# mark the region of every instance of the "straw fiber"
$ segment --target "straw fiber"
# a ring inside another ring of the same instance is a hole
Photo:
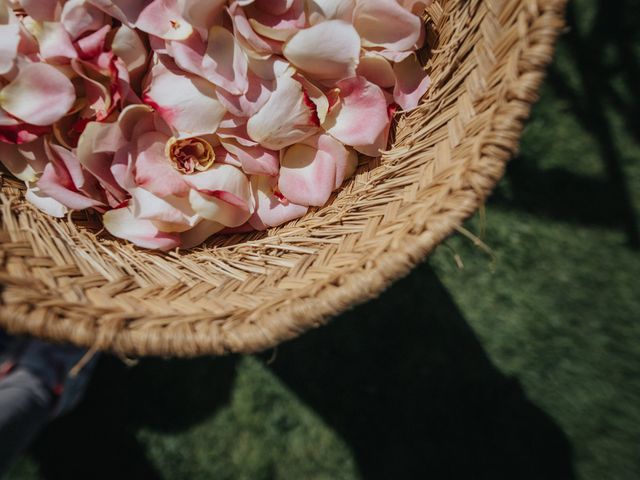
[[[516,150],[521,130],[553,52],[554,41],[563,28],[564,0],[442,0],[432,3],[426,14],[429,48],[424,60],[434,82],[418,109],[398,117],[391,149],[379,159],[362,161],[357,173],[328,204],[289,224],[263,232],[222,237],[191,251],[160,253],[142,250],[107,236],[95,218],[79,213],[66,220],[51,219],[22,201],[20,183],[4,175],[1,182],[0,325],[12,332],[29,334],[131,356],[150,355],[183,356],[261,351],[320,325],[347,308],[371,298],[418,263],[480,206],[504,172],[505,164]]]

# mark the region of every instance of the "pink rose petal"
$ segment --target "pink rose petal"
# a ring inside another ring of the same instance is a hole
[[[162,232],[156,227],[152,221],[139,219],[134,216],[132,207],[127,206],[106,212],[103,216],[103,223],[107,231],[114,236],[131,242],[141,247],[163,250],[169,250],[176,248],[180,245],[180,236],[175,233]]]
[[[59,17],[62,7],[60,0],[20,0],[19,4],[30,17],[39,22],[55,21]]]
[[[354,12],[354,25],[361,37],[365,47],[374,47],[383,48],[394,51],[412,50],[421,37],[424,26],[421,19],[403,7],[395,0],[367,0],[357,2]]]
[[[214,85],[198,77],[175,70],[168,69],[160,61],[154,65],[150,73],[150,83],[144,96],[145,102],[153,106],[167,123],[178,133],[177,137],[189,137],[210,134],[215,132],[226,112],[222,103],[218,101]]]
[[[34,63],[23,66],[16,77],[0,91],[0,106],[10,114],[28,123],[38,126],[52,125],[69,111],[76,98],[74,86],[68,78],[57,68],[43,63]]]
[[[309,23],[313,25],[320,22],[333,19],[337,19],[351,22],[355,5],[355,0],[308,0],[309,19]]]
[[[297,144],[287,149],[282,159],[278,188],[286,198],[295,203],[308,206],[321,206],[326,203],[335,187],[336,177],[335,163],[331,156],[310,146],[302,144]]]
[[[339,80],[354,76],[360,52],[360,38],[357,32],[351,24],[340,20],[329,20],[299,31],[286,44],[283,50],[284,56],[295,66],[313,78],[321,80]]]
[[[183,18],[180,6],[178,0],[153,0],[141,11],[136,21],[136,27],[145,32],[158,37],[168,40],[180,40],[188,38],[193,32],[192,26],[188,21]]]
[[[208,41],[205,43],[196,31],[185,40],[168,42],[166,46],[168,53],[172,56],[179,67],[187,71],[201,76],[215,85],[224,89],[233,95],[241,95],[247,92],[249,87],[248,80],[248,63],[246,55],[231,32],[222,27],[214,26],[208,31]]]
[[[53,22],[44,22],[38,36],[41,57],[46,60],[60,58],[68,58],[66,59],[76,58],[78,55],[72,43],[70,36],[61,23]]]
[[[361,77],[356,77],[338,83],[337,85],[340,90],[340,101],[329,113],[324,126],[327,132],[346,145],[362,145],[373,144],[389,123],[387,104],[383,91],[376,85]]]
[[[20,28],[18,24],[9,24],[7,25],[0,25],[0,75],[3,75],[9,72],[13,67],[18,50],[18,46],[20,41]]]

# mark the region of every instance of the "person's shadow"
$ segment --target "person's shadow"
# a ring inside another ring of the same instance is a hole
[[[450,296],[429,266],[424,263],[408,277],[397,283],[379,298],[345,314],[328,326],[280,347],[271,369],[298,395],[347,441],[354,454],[363,478],[504,479],[574,479],[570,445],[566,436],[551,417],[529,400],[517,380],[503,375],[492,363]]]
[[[363,479],[415,478],[454,479],[574,479],[569,441],[553,419],[529,400],[516,379],[506,377],[493,365],[445,288],[425,263],[385,292],[381,297],[342,315],[327,326],[279,347],[274,363],[268,363],[269,352],[260,356],[275,374],[349,444]],[[229,401],[237,356],[216,359],[170,360],[146,359],[134,368],[126,368],[113,358],[103,358],[84,403],[74,413],[53,423],[46,429],[32,449],[44,478],[123,478],[152,479],[161,478],[134,435],[138,428],[147,427],[166,432],[180,431],[203,420]]]
[[[45,479],[133,479],[140,480],[164,478],[150,461],[144,448],[136,438],[136,431],[143,426],[159,431],[168,432],[180,431],[200,422],[227,403],[235,374],[236,357],[179,360],[145,359],[132,368],[128,368],[118,359],[104,355],[99,363],[84,401],[75,411],[51,423],[42,433],[31,450]]]

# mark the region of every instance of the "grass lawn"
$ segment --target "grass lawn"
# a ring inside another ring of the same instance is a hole
[[[574,0],[569,11],[571,30],[564,38],[522,142],[521,151],[486,208],[484,223],[477,217],[466,225],[494,250],[491,258],[462,237],[453,237],[426,262],[376,300],[359,307],[321,328],[262,356],[171,360],[147,359],[130,368],[112,358],[102,358],[85,402],[76,412],[51,424],[7,476],[14,480],[45,478],[226,479],[545,479],[634,480],[640,477],[640,140],[640,10],[634,1]]]

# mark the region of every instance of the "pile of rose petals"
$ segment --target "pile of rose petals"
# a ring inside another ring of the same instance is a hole
[[[89,209],[101,213],[105,228],[115,236],[147,248],[166,249],[195,247],[216,232],[266,229],[305,215],[309,207],[324,205],[336,189],[355,171],[359,154],[377,156],[387,145],[393,112],[415,108],[430,83],[415,53],[424,44],[424,27],[420,16],[429,0],[0,0],[0,160],[11,173],[27,184],[26,199],[47,214],[63,218],[69,211]]]

